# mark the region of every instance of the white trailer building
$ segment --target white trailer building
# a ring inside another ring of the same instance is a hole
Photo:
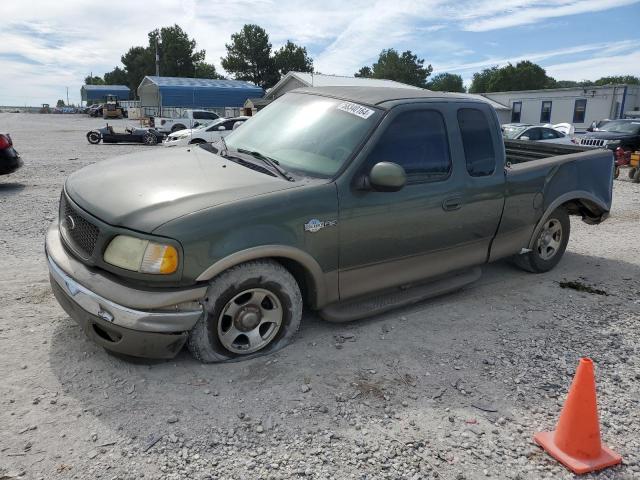
[[[485,93],[484,96],[510,108],[511,112],[508,122],[504,122],[540,124],[550,123],[554,124],[567,122],[574,124],[577,131],[584,131],[593,121],[597,121],[607,118],[612,119],[623,118],[627,116],[637,116],[640,112],[640,85],[609,85],[607,86],[575,87],[555,89]]]

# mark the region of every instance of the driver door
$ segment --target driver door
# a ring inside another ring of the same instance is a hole
[[[396,107],[397,112],[390,113],[378,130],[383,132],[370,140],[368,152],[356,177],[368,172],[374,164],[384,161],[396,163],[403,167],[407,175],[407,184],[398,192],[361,191],[352,184],[339,186],[340,263],[339,284],[341,300],[373,291],[404,284],[442,273],[456,264],[468,263],[469,259],[463,254],[457,258],[450,258],[449,247],[462,242],[460,215],[461,200],[456,185],[458,174],[453,167],[450,140],[445,120],[438,103],[425,106]],[[468,255],[476,250],[470,249]]]

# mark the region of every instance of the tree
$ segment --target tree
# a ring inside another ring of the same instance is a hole
[[[240,32],[232,34],[231,43],[225,44],[227,51],[227,56],[221,59],[222,66],[225,70],[233,75],[235,79],[249,81],[265,89],[275,85],[279,79],[278,71],[271,53],[272,46],[267,33],[264,29],[254,24],[245,24]]]
[[[394,48],[382,50],[377,61],[372,67],[362,67],[356,76],[362,77],[371,73],[371,78],[392,80],[419,87],[424,88],[426,87],[428,77],[432,71],[432,65],[424,66],[424,59],[420,59],[410,51],[405,51],[400,55]]]
[[[148,46],[133,46],[120,58],[124,68],[116,67],[110,72],[105,73],[105,81],[121,84],[127,84],[134,92],[145,76],[155,74],[155,63],[156,41],[158,39],[159,67],[161,75],[166,76],[192,77],[196,75],[208,78],[218,78],[219,74],[215,73],[216,77],[211,76],[215,71],[215,66],[204,63],[206,50],[196,50],[196,43],[178,24],[154,30],[148,33]]]
[[[626,75],[624,76],[615,76],[603,77],[593,82],[594,85],[599,86],[606,85],[623,84],[640,85],[640,78],[630,75]]]
[[[64,100],[60,99],[57,100],[56,106],[57,108],[61,108],[65,106],[65,104]]]
[[[105,83],[101,77],[99,76],[92,76],[90,75],[86,77],[84,81],[86,85],[102,85]]]
[[[363,66],[358,72],[354,74],[355,77],[362,78],[371,78],[373,77],[373,73],[371,67],[367,66]]]
[[[275,52],[273,59],[275,63],[275,67],[278,73],[281,77],[291,71],[304,72],[313,72],[313,61],[308,55],[305,47],[299,46],[288,40],[285,45]]]
[[[216,69],[215,65],[202,62],[198,62],[194,67],[194,78],[219,79],[224,79],[224,76],[218,73]]]
[[[538,65],[527,60],[516,63],[515,66],[510,63],[500,68],[493,67],[474,74],[470,90],[471,93],[478,93],[504,91],[533,90],[551,88],[556,85],[556,81],[552,78],[546,75],[546,71]]]
[[[442,73],[434,76],[427,84],[427,88],[434,91],[457,92],[466,92],[463,83],[463,78],[459,75],[447,73]]]
[[[105,73],[104,78],[104,83],[108,85],[126,85],[129,83],[128,80],[127,72],[119,67],[116,66],[111,72]]]

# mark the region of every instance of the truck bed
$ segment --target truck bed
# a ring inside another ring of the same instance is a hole
[[[518,140],[513,140],[505,139],[504,142],[507,162],[514,164],[522,163],[543,158],[572,154],[586,151],[593,149],[577,145],[569,145],[553,143]]]

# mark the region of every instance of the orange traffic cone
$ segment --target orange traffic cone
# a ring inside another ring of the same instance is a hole
[[[534,435],[534,441],[542,447],[553,457],[575,473],[581,474],[599,470],[621,463],[621,456],[601,444],[596,395],[593,361],[588,358],[581,358],[578,368],[554,432],[539,432]]]

